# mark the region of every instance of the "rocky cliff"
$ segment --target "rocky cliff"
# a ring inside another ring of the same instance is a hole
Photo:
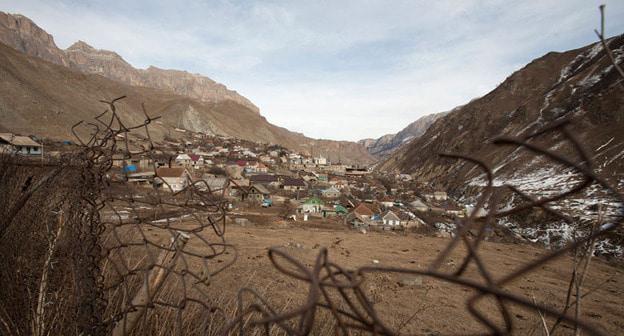
[[[24,53],[41,58],[47,61],[77,69],[83,72],[96,74],[131,85],[170,90],[178,94],[208,102],[220,102],[226,100],[234,101],[258,113],[259,109],[246,98],[207,77],[182,71],[166,70],[150,67],[146,69],[136,69],[128,63],[119,55],[112,51],[95,49],[83,41],[78,41],[65,50],[59,49],[56,45],[52,36],[39,27],[31,20],[25,16],[0,12],[0,42],[10,46]]]

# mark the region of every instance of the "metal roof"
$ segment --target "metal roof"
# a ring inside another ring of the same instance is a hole
[[[11,133],[0,133],[0,139],[12,145],[17,146],[43,147],[42,146],[42,145],[36,142],[30,138],[26,136],[23,136],[15,135]]]

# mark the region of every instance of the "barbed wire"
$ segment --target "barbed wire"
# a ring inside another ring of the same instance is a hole
[[[367,266],[349,270],[329,261],[327,248],[319,252],[314,266],[310,268],[281,249],[274,248],[269,250],[269,258],[276,269],[287,276],[309,284],[308,298],[303,304],[287,312],[279,313],[269,303],[270,297],[264,297],[250,288],[242,289],[239,294],[239,310],[237,316],[226,328],[225,334],[237,328],[243,333],[243,322],[250,316],[260,316],[249,320],[248,325],[262,326],[267,331],[271,325],[277,325],[288,335],[305,335],[310,333],[317,310],[325,310],[331,314],[336,324],[336,330],[345,335],[357,330],[383,335],[393,335],[397,334],[380,318],[362,286],[365,276],[372,273],[410,274],[429,277],[475,290],[477,294],[468,300],[466,307],[470,314],[493,335],[509,335],[515,330],[510,313],[510,305],[516,305],[541,312],[546,315],[575,326],[593,335],[605,335],[601,330],[577,317],[566,314],[569,307],[562,311],[505,290],[505,285],[536,270],[543,265],[580,248],[586,248],[599,237],[604,236],[620,226],[624,217],[624,197],[609,183],[592,171],[593,164],[580,142],[569,130],[571,122],[564,120],[547,127],[538,132],[522,138],[500,137],[493,140],[494,144],[519,146],[574,170],[583,177],[582,181],[570,189],[560,191],[557,195],[539,198],[527,195],[512,185],[503,186],[523,196],[525,202],[505,210],[497,210],[498,197],[493,187],[494,173],[486,163],[473,157],[455,154],[441,154],[446,157],[468,161],[480,167],[487,177],[487,185],[478,200],[475,209],[483,209],[485,204],[490,204],[486,214],[478,215],[479,211],[473,211],[466,219],[460,219],[454,237],[430,265],[422,268]],[[603,225],[564,247],[550,252],[534,261],[530,261],[498,279],[493,278],[492,270],[479,251],[479,246],[484,240],[486,230],[498,226],[494,219],[510,216],[534,208],[540,208],[560,218],[571,221],[568,215],[548,206],[586,188],[594,183],[598,184],[620,202],[618,214],[609,225]],[[531,139],[546,133],[560,133],[574,146],[581,160],[577,163],[547,148],[532,143]],[[440,267],[461,244],[467,251],[459,267],[451,272],[440,272]],[[478,303],[487,297],[495,298],[500,316],[493,316],[491,310],[486,313],[479,311]],[[481,277],[480,281],[464,276],[467,267],[470,262],[475,264]],[[248,302],[242,299],[242,293],[250,292],[257,302]],[[502,324],[495,322],[502,316]],[[333,291],[339,295],[329,295]],[[470,233],[476,229],[477,234]]]
[[[509,335],[517,331],[510,309],[517,306],[539,312],[546,334],[551,334],[564,322],[593,335],[606,335],[600,328],[585,321],[579,315],[580,300],[592,291],[580,292],[597,239],[621,227],[624,216],[624,196],[608,181],[596,173],[592,157],[571,129],[575,124],[569,119],[560,120],[522,137],[501,136],[493,140],[494,145],[520,148],[576,173],[580,180],[573,186],[548,196],[531,195],[510,184],[494,187],[495,173],[488,163],[476,157],[453,153],[441,153],[443,157],[476,165],[483,173],[487,182],[476,201],[475,209],[466,218],[456,219],[454,236],[430,264],[424,267],[367,266],[350,269],[331,261],[328,249],[321,248],[311,268],[283,249],[269,248],[268,257],[276,271],[306,285],[305,300],[299,305],[279,310],[272,300],[275,293],[262,294],[257,289],[244,287],[237,291],[236,308],[228,307],[208,294],[208,286],[222,286],[217,276],[237,261],[238,249],[226,240],[227,199],[226,188],[212,189],[205,180],[194,181],[186,174],[183,188],[174,188],[157,169],[157,148],[150,133],[150,125],[160,117],[150,117],[143,105],[144,121],[135,125],[125,125],[116,106],[124,96],[102,102],[108,107],[91,122],[79,122],[70,128],[77,141],[77,149],[61,157],[36,163],[14,156],[1,156],[0,177],[5,192],[0,194],[0,236],[3,242],[2,251],[0,329],[5,334],[147,335],[152,334],[266,334],[309,335],[320,324],[331,325],[333,333],[344,335],[367,333],[378,335],[399,335],[409,320],[396,327],[382,317],[362,284],[373,274],[408,274],[431,278],[475,291],[464,307],[488,335]],[[487,231],[497,228],[507,230],[498,220],[538,208],[563,221],[580,226],[579,222],[553,205],[596,185],[618,202],[618,211],[604,225],[602,217],[566,245],[519,266],[509,273],[497,276],[481,250]],[[574,266],[563,308],[558,309],[505,289],[510,283],[565,255],[574,255]],[[146,157],[158,188],[138,187],[130,183],[129,160]],[[575,152],[567,156],[538,143],[539,137],[563,137]],[[499,209],[503,191],[518,195],[522,201],[510,207]],[[457,251],[463,255],[459,267],[445,272],[441,266]],[[495,302],[495,310],[481,311],[479,304],[488,298]],[[466,275],[469,264],[476,267],[478,278]],[[115,156],[121,156],[122,167],[114,168]],[[141,141],[130,141],[131,135],[141,133]],[[545,317],[556,321],[549,327]],[[220,318],[213,327],[214,315]],[[221,256],[227,262],[215,262]]]

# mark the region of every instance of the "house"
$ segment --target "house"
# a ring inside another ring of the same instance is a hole
[[[317,181],[317,177],[314,173],[304,171],[299,174],[306,182],[315,182]]]
[[[32,139],[28,137],[24,136],[15,135],[11,133],[0,133],[0,153],[13,153],[21,155],[32,156],[41,156],[43,153],[43,146]]]
[[[307,187],[303,179],[297,178],[291,178],[289,177],[284,179],[282,183],[284,191],[285,190],[294,191],[303,190]]]
[[[340,178],[333,178],[328,182],[336,188],[340,190],[345,189],[343,188],[348,187],[348,182],[346,179]]]
[[[303,203],[300,205],[301,212],[306,213],[320,213],[323,207],[323,203],[320,199],[316,197],[312,197],[307,200]]]
[[[297,165],[303,164],[303,162],[302,157],[298,154],[292,153],[288,155],[289,163]]]
[[[257,162],[248,161],[244,167],[244,172],[247,174],[251,173],[255,173],[257,172],[258,164]]]
[[[152,170],[153,166],[153,162],[150,158],[144,157],[131,157],[132,153],[114,153],[112,156],[112,165],[115,167],[124,168],[128,172],[135,172],[139,170]]]
[[[126,155],[122,153],[115,153],[111,155],[112,162],[112,166],[115,167],[123,167],[126,159]]]
[[[443,205],[445,212],[448,215],[459,217],[464,217],[465,213],[463,208],[450,204],[445,204],[447,205]]]
[[[256,172],[261,173],[267,173],[268,171],[268,167],[264,164],[260,162],[257,164],[256,171]]]
[[[375,212],[365,203],[360,203],[353,211],[354,214],[359,216],[366,217],[370,219],[371,217],[372,219],[375,214]]]
[[[329,180],[328,174],[322,173],[318,173],[317,175],[316,173],[317,179],[320,182],[328,182]]]
[[[228,178],[221,176],[202,176],[202,182],[197,183],[197,187],[201,190],[206,191],[206,186],[211,192],[216,191],[218,192],[223,191],[227,194],[228,182]]]
[[[331,186],[331,187],[321,191],[322,196],[326,198],[337,198],[341,195],[340,191],[333,186]]]
[[[324,168],[326,170],[336,175],[345,175],[346,170],[346,166],[342,164],[338,164],[334,165],[333,164]]]
[[[426,225],[424,221],[420,218],[412,213],[403,211],[397,214],[398,216],[401,220],[401,225],[405,227],[405,228],[420,227]]]
[[[367,168],[361,168],[347,167],[345,170],[345,174],[348,176],[361,176],[366,175],[370,173]]]
[[[316,157],[313,159],[313,163],[316,165],[327,165],[328,163],[326,158],[321,155],[322,156]]]
[[[337,214],[342,215],[346,215],[348,212],[348,210],[343,206],[339,204],[335,204],[337,205],[334,205],[334,209]]]
[[[264,186],[260,184],[256,185],[252,185],[247,189],[247,193],[243,196],[243,200],[246,199],[252,201],[262,202],[265,198],[266,199],[270,198],[270,191]]]
[[[133,183],[141,185],[149,185],[153,184],[154,180],[155,173],[152,171],[142,171],[144,172],[139,172],[131,173],[127,174],[127,178],[129,183]]]
[[[415,200],[411,202],[410,203],[410,207],[414,210],[420,212],[426,212],[430,210],[429,206],[425,204],[425,203],[418,199]]]
[[[321,212],[323,217],[328,217],[340,215],[344,215],[348,213],[347,209],[340,205],[335,205],[331,206],[323,206]]]
[[[187,168],[192,166],[192,161],[191,157],[187,154],[183,153],[184,154],[179,154],[175,159],[175,163],[180,166],[185,167]]]
[[[354,214],[354,218],[351,223],[355,227],[367,227],[373,225],[377,225],[377,221],[380,219],[378,210],[379,210],[377,206],[371,203],[361,203],[351,212]]]
[[[262,162],[266,163],[273,164],[275,163],[275,159],[274,159],[267,155],[262,155],[257,158]]]
[[[166,190],[169,190],[173,192],[177,192],[182,190],[188,186],[191,179],[191,176],[187,169],[182,167],[168,168],[161,167],[156,170],[156,176],[154,181],[156,185]]]
[[[204,159],[201,155],[195,154],[190,154],[189,156],[191,160],[191,165],[195,168],[199,168],[203,167],[205,163]]]
[[[257,154],[247,149],[246,149],[242,151],[242,154],[247,157],[257,158]]]
[[[401,220],[393,211],[389,210],[382,218],[382,221],[384,225],[391,226],[397,226],[401,225]]]
[[[290,163],[288,169],[291,171],[298,171],[303,169],[306,167],[302,164],[294,163]]]
[[[433,194],[433,198],[438,201],[444,201],[448,199],[447,193],[443,191],[435,191]]]
[[[279,180],[278,176],[265,174],[259,174],[255,175],[252,175],[249,177],[250,183],[255,184],[261,184],[266,186],[268,185],[269,186],[278,187],[280,183]]]
[[[394,206],[395,205],[395,201],[389,197],[383,197],[381,201],[380,202],[382,206],[386,208],[390,208]]]

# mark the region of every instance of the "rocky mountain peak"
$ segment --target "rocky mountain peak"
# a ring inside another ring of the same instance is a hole
[[[79,40],[66,49],[66,51],[78,51],[91,52],[95,51],[95,48],[85,42],[81,40]]]
[[[67,61],[63,52],[56,45],[52,36],[33,22],[33,21],[23,15],[6,13],[0,11],[0,42],[8,45],[20,51],[58,64],[67,65]]]
[[[97,49],[82,41],[78,41],[65,50],[59,49],[54,42],[53,37],[25,16],[0,12],[0,42],[31,56],[38,57],[50,62],[66,66],[87,73],[97,74],[129,85],[149,87],[168,91],[202,101],[211,103],[227,101],[233,101],[258,114],[260,109],[246,98],[222,84],[216,82],[205,76],[189,73],[185,71],[161,69],[153,66],[146,69],[137,69],[127,62],[118,54],[113,51]]]

